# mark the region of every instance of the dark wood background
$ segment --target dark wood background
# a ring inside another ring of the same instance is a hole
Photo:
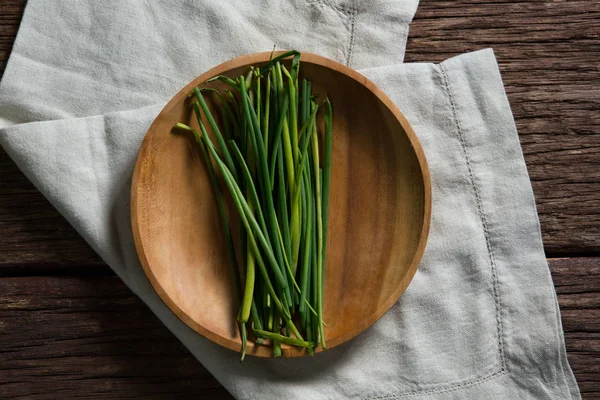
[[[422,0],[410,31],[406,61],[440,61],[455,55],[487,47],[494,47],[516,122],[536,198],[547,256],[558,294],[569,359],[585,399],[600,399],[600,2],[593,0]],[[68,398],[191,398],[222,399],[231,397],[110,270],[24,176],[0,148],[0,398]],[[25,0],[0,0],[0,72],[4,69],[24,10]]]

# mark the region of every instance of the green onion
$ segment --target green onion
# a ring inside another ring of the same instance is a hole
[[[272,340],[276,340],[281,342],[287,344],[300,347],[314,347],[314,344],[309,342],[297,339],[284,336],[280,334],[275,333],[261,330],[255,330],[254,331],[256,335],[265,339]]]
[[[234,90],[203,87],[194,88],[192,106],[201,132],[179,122],[176,127],[192,133],[199,147],[215,193],[234,280],[234,286],[239,306],[237,317],[240,331],[242,360],[245,356],[250,340],[261,346],[269,339],[275,356],[282,356],[282,344],[304,348],[311,355],[318,344],[325,350],[323,306],[330,185],[332,161],[332,107],[328,98],[321,104],[315,103],[311,82],[300,76],[300,52],[292,50],[271,59],[259,68],[251,67],[239,76],[216,76],[206,82],[220,81]],[[233,237],[230,216],[227,212],[223,190],[228,192],[241,225],[239,237]],[[322,111],[325,131],[318,133],[317,116]],[[220,127],[211,113],[212,106],[220,113]],[[242,262],[240,271],[236,255],[236,246]],[[248,323],[254,335],[248,336]],[[204,97],[203,93],[213,93],[217,95]],[[291,63],[285,60],[291,56]],[[218,102],[209,106],[213,100]]]

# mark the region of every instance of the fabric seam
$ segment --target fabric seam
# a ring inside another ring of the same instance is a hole
[[[476,379],[472,381],[462,383],[454,385],[444,388],[421,391],[406,392],[404,393],[393,395],[385,395],[373,397],[367,397],[362,400],[390,400],[414,396],[418,396],[432,394],[439,394],[446,393],[463,389],[475,386],[485,382],[502,375],[508,372],[504,370],[500,370],[489,375]]]
[[[348,45],[348,51],[346,57],[346,65],[350,66],[351,61],[354,49],[355,40],[355,36],[356,18],[358,13],[358,9],[354,7],[345,6],[338,4],[336,4],[328,0],[307,0],[307,4],[312,5],[319,5],[326,6],[346,16],[349,20],[349,29],[350,33]]]
[[[353,53],[355,40],[355,32],[356,20],[357,12],[355,8],[354,10],[350,16],[350,29],[349,48],[346,63],[347,66],[350,66],[351,61]]]
[[[337,4],[329,0],[306,0],[307,4],[312,5],[317,4],[325,6],[327,6],[330,8],[349,16],[353,13],[357,13],[357,9],[354,7]]]
[[[500,296],[498,288],[498,280],[497,267],[493,253],[490,238],[487,221],[484,211],[480,193],[475,181],[472,164],[459,116],[454,97],[451,90],[447,72],[444,64],[439,64],[440,69],[444,86],[447,92],[454,121],[465,159],[470,181],[476,201],[478,215],[481,221],[492,272],[492,283],[495,302],[499,355],[501,367],[501,371],[506,371],[506,365],[504,351],[503,328],[500,309],[501,305]]]
[[[504,353],[503,327],[501,317],[501,302],[498,284],[497,268],[492,249],[488,227],[479,190],[476,184],[473,168],[464,133],[460,120],[454,96],[451,89],[447,72],[444,64],[439,64],[439,69],[443,86],[448,98],[452,115],[452,121],[459,138],[469,177],[470,184],[476,201],[477,213],[482,225],[485,240],[492,273],[492,283],[496,317],[496,324],[498,347],[498,354],[500,361],[500,369],[488,375],[468,381],[434,389],[376,396],[362,398],[362,400],[390,400],[422,395],[446,393],[476,386],[494,378],[506,374],[508,371],[506,365]]]

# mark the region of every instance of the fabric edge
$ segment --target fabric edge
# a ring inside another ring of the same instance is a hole
[[[564,338],[556,294],[549,268],[544,253],[540,227],[534,195],[513,116],[493,49],[488,48],[471,53],[457,56],[440,63],[440,67],[448,71],[451,87],[454,81],[465,83],[465,76],[460,75],[475,71],[480,74],[478,84],[460,86],[475,99],[493,95],[498,100],[496,121],[482,121],[483,124],[502,124],[509,128],[501,145],[504,149],[512,153],[511,166],[520,176],[523,190],[512,194],[518,196],[524,207],[515,211],[523,216],[527,215],[531,219],[521,218],[521,228],[534,234],[530,250],[536,252],[538,273],[544,276],[550,283],[546,291],[546,298],[552,302],[554,312],[550,315],[554,318],[552,334],[555,343],[560,370],[556,378],[563,382],[552,382],[561,395],[566,395],[563,390],[567,389],[570,398],[580,398],[579,389],[567,359]],[[481,169],[479,175],[510,172],[508,168],[499,162],[484,165],[479,161],[475,161],[476,167]],[[503,362],[513,381],[524,388],[527,384],[519,381],[522,374],[518,376],[513,372],[521,367],[511,364],[510,354]],[[485,210],[484,223],[486,217],[493,221],[506,222],[506,217],[496,208],[490,214],[488,206]],[[527,348],[511,348],[509,344],[502,349],[503,352],[527,354]],[[472,108],[465,107],[458,110],[459,114],[473,119]],[[512,315],[502,310],[502,318],[512,318]],[[499,340],[505,340],[507,333],[501,330]],[[501,242],[503,238],[497,235],[492,245]],[[507,286],[500,282],[500,290],[505,290]],[[501,300],[511,298],[507,296],[500,296]],[[475,132],[468,132],[467,135],[475,136]],[[477,182],[477,186],[482,187],[481,182]],[[454,93],[462,90],[453,89]],[[522,288],[525,294],[528,289]]]

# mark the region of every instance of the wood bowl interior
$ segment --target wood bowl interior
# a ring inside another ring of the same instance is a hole
[[[324,306],[325,334],[329,349],[354,337],[371,325],[389,309],[407,287],[415,272],[424,250],[429,228],[431,197],[429,174],[422,149],[412,129],[400,112],[381,90],[356,71],[320,56],[302,54],[300,76],[311,80],[315,91],[330,98],[334,112],[333,154]],[[136,247],[143,267],[157,293],[172,311],[191,328],[220,345],[239,351],[241,343],[235,322],[237,308],[232,283],[232,276],[223,239],[215,197],[198,147],[191,135],[172,130],[174,123],[180,121],[196,126],[187,98],[193,87],[218,74],[236,76],[245,72],[250,65],[259,65],[269,59],[269,53],[259,53],[231,60],[207,72],[190,83],[169,102],[151,126],[140,149],[135,169],[132,190],[132,225]],[[270,357],[272,348],[249,343],[248,354]],[[305,355],[304,350],[283,346],[283,356]],[[225,88],[222,82],[211,82],[210,86],[220,89]]]

